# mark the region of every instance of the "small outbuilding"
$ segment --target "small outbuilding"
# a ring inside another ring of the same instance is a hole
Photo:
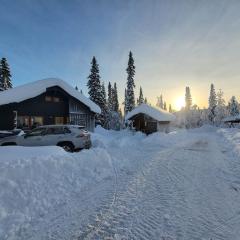
[[[134,127],[136,131],[141,131],[147,134],[151,134],[151,133],[159,131],[160,132],[169,132],[169,126],[172,121],[175,120],[175,116],[173,114],[166,111],[165,110],[150,106],[151,105],[145,104],[141,104],[128,113],[125,118],[126,121],[132,121]]]
[[[235,126],[233,125],[237,123],[238,125],[240,122],[240,114],[234,116],[230,116],[223,119],[223,122],[230,125],[230,127],[231,127]]]

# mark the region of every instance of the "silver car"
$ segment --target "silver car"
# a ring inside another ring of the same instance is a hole
[[[90,134],[85,128],[85,127],[73,125],[46,125],[44,126],[38,127],[28,133],[24,134],[20,136],[15,136],[7,137],[3,139],[0,139],[0,146],[18,145],[21,146],[52,146],[56,145],[61,147],[67,151],[72,152],[75,150],[86,148],[91,148],[91,139]]]

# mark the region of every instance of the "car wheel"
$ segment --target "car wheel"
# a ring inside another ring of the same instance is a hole
[[[58,146],[62,147],[66,152],[73,152],[74,151],[74,147],[72,143],[71,143],[65,142],[67,143],[60,143]]]

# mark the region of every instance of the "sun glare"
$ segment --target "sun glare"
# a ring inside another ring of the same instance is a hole
[[[175,100],[174,107],[176,110],[180,110],[181,108],[185,106],[185,101],[184,96],[181,96],[179,97]]]

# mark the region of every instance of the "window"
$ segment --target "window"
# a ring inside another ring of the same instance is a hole
[[[64,130],[63,127],[50,127],[52,128],[48,128],[46,134],[49,135],[64,134]]]
[[[42,128],[37,128],[33,130],[29,133],[27,135],[28,137],[35,136],[39,136],[43,135],[46,131],[46,128],[44,128],[40,127]]]
[[[55,117],[55,124],[64,124],[64,117]]]
[[[52,101],[52,97],[50,96],[45,96],[45,101],[47,102],[51,102]]]
[[[70,124],[77,125],[86,126],[87,122],[87,114],[76,114],[70,113]]]
[[[60,98],[58,97],[53,97],[53,102],[60,102]]]

